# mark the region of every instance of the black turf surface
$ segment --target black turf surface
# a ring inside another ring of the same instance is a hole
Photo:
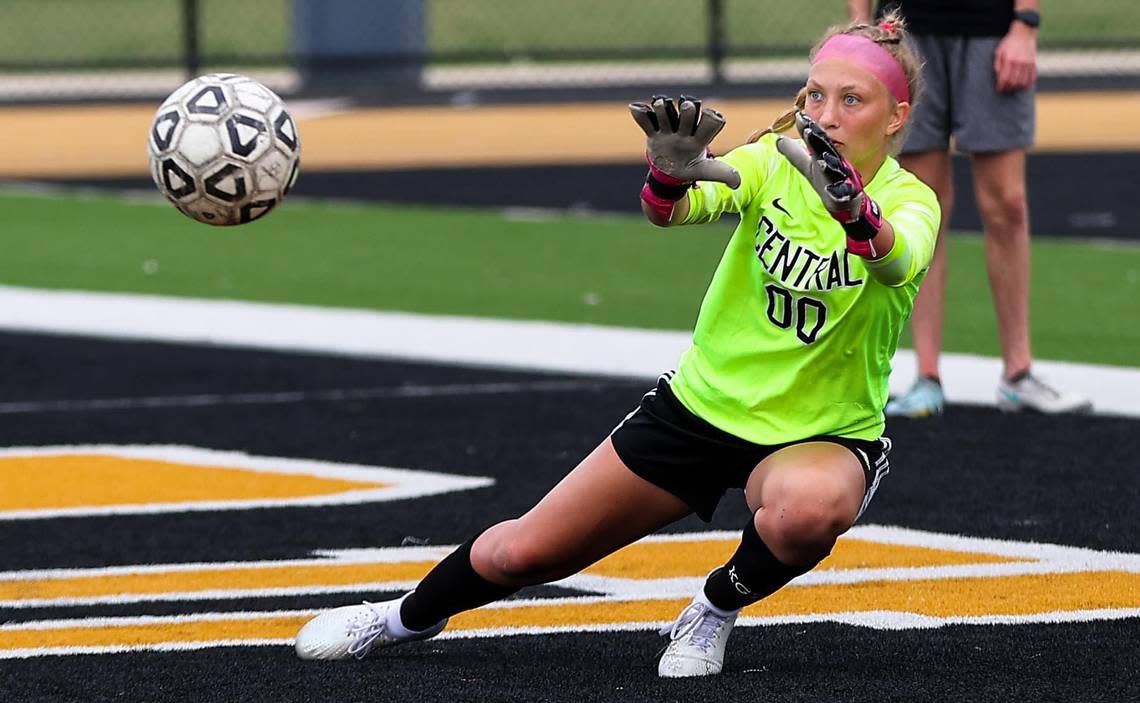
[[[808,625],[765,628],[739,628],[733,632],[725,672],[709,680],[658,680],[654,660],[660,639],[650,632],[415,643],[363,662],[318,663],[296,661],[290,648],[274,647],[206,650],[201,652],[47,658],[17,663],[0,662],[0,686],[9,691],[31,690],[35,701],[327,701],[337,703],[389,701],[574,701],[675,701],[679,703],[739,701],[798,701],[817,703],[952,701],[1068,701],[1122,703],[1136,700],[1136,621],[1009,628],[949,627],[936,630],[881,632],[839,625]]]
[[[850,701],[1127,701],[1140,699],[1136,682],[1140,619],[1096,623],[884,631],[830,624],[740,628],[734,633],[725,675],[704,681],[658,681],[653,658],[661,642],[652,632],[557,635],[421,643],[358,664],[299,663],[287,647],[224,648],[204,651],[0,660],[0,687],[5,701],[360,700],[678,701],[729,700]],[[481,395],[0,414],[0,446],[112,443],[173,443],[254,453],[495,476],[495,486],[433,498],[356,506],[0,522],[3,570],[174,562],[302,558],[319,549],[398,546],[408,537],[434,544],[458,543],[490,523],[522,513],[626,414],[652,381],[600,379],[583,390]],[[928,530],[1134,552],[1140,544],[1139,422],[1125,418],[1007,416],[985,408],[952,407],[940,421],[892,421],[892,470],[862,521]],[[572,378],[565,376],[269,352],[0,333],[3,402],[386,387]],[[356,601],[355,594],[0,610],[2,621],[200,611],[304,609]],[[728,495],[710,526],[688,517],[671,530],[737,529],[748,515],[738,493]],[[536,597],[565,594],[546,587],[523,594]]]

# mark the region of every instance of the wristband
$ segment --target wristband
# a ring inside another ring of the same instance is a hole
[[[643,187],[640,194],[641,200],[649,206],[651,210],[665,220],[669,220],[672,215],[676,202],[679,198],[669,198],[660,196],[655,192],[648,180]]]
[[[649,170],[640,197],[653,211],[664,219],[670,219],[676,202],[686,195],[687,190],[693,186],[693,182],[688,182],[669,175],[657,168],[646,154]]]
[[[841,223],[847,235],[847,247],[849,251],[865,258],[873,258],[877,255],[872,242],[883,226],[883,221],[880,207],[864,192],[859,216],[853,220]]]
[[[646,180],[646,185],[658,196],[665,199],[675,201],[681,199],[692,185],[692,183],[682,182],[658,172],[660,176],[655,176],[652,168],[647,175]],[[661,176],[669,180],[662,180]]]

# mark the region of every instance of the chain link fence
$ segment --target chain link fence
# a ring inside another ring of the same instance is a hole
[[[844,0],[648,0],[638,3],[588,0],[227,0],[4,0],[4,22],[0,24],[0,101],[161,97],[191,75],[211,70],[239,70],[253,75],[286,94],[338,91],[383,93],[393,87],[431,91],[495,88],[677,83],[714,84],[794,80],[806,73],[805,51],[826,27],[846,20]],[[1089,77],[1140,76],[1140,4],[1134,0],[1042,0],[1041,76]]]

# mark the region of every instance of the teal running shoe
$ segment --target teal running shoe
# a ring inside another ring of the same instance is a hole
[[[890,400],[884,410],[884,414],[889,417],[900,417],[919,418],[942,415],[945,401],[940,381],[924,376],[918,378],[904,394]]]

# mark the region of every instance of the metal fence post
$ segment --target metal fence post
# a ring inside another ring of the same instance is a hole
[[[724,16],[724,0],[708,0],[709,24],[708,54],[711,71],[711,83],[718,86],[724,84],[724,77],[723,66],[725,54],[724,28],[723,24]]]
[[[187,74],[187,79],[192,79],[198,75],[201,67],[201,62],[199,38],[199,8],[197,0],[183,0],[182,4],[183,14],[183,55],[184,64]]]

